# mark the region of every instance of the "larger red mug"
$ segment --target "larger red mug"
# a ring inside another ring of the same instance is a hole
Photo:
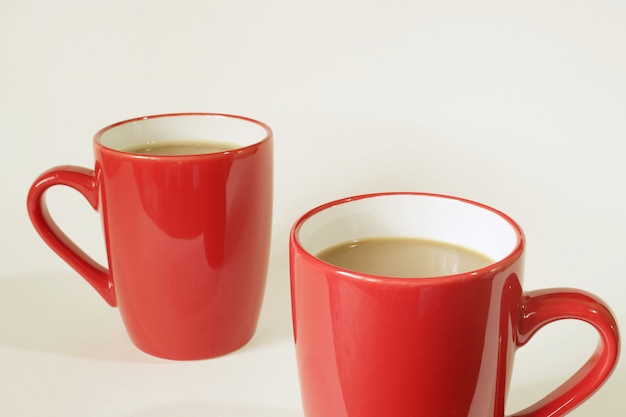
[[[111,306],[118,306],[130,338],[139,349],[153,356],[179,360],[202,359],[223,355],[241,347],[249,341],[255,332],[263,297],[268,263],[272,210],[273,167],[272,132],[268,126],[255,120],[231,115],[190,113],[144,117],[121,122],[102,129],[94,137],[95,169],[61,165],[44,173],[33,183],[28,196],[28,209],[33,225],[47,244],[92,285]],[[103,267],[87,255],[62,232],[50,216],[44,197],[46,189],[56,185],[69,186],[79,191],[102,216],[108,264]],[[227,145],[223,150],[197,154],[151,155],[132,151],[139,146],[181,145],[204,140]]]
[[[505,214],[481,204],[449,196],[415,193],[385,193],[353,197],[325,204],[308,212],[295,223],[290,236],[290,255],[294,336],[304,412],[307,417],[503,417],[515,351],[526,343],[544,325],[559,319],[579,319],[591,324],[599,333],[599,343],[593,355],[572,377],[547,396],[514,416],[519,417],[555,417],[565,415],[595,392],[610,375],[616,364],[619,351],[618,329],[611,311],[600,299],[586,292],[574,289],[548,289],[526,292],[522,290],[524,236],[519,226]],[[486,266],[469,272],[429,278],[401,278],[357,272],[322,261],[317,256],[321,251],[342,243],[377,237],[402,237],[431,239],[469,248],[487,256],[494,261]]]

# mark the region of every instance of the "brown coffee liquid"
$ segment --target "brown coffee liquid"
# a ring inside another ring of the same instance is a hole
[[[450,275],[472,271],[487,266],[493,262],[490,258],[480,253],[467,248],[439,241],[414,238],[388,237],[372,238],[346,242],[330,247],[320,252],[317,256],[321,260],[342,268],[358,272],[382,276],[406,278],[420,278]]]
[[[217,141],[199,140],[178,140],[176,141],[166,141],[143,144],[129,147],[124,149],[125,152],[150,155],[189,155],[213,153],[222,152],[235,149],[242,146],[233,143]]]

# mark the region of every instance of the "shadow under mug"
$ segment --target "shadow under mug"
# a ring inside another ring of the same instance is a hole
[[[599,343],[593,355],[573,376],[546,397],[513,416],[520,417],[555,417],[565,415],[595,392],[614,370],[619,352],[619,336],[615,320],[609,308],[594,295],[575,289],[548,289],[524,292],[522,288],[524,237],[521,228],[505,214],[479,203],[448,196],[419,193],[384,193],[352,197],[328,203],[309,211],[295,223],[290,236],[290,260],[293,321],[296,353],[304,409],[306,417],[408,417],[413,416],[446,417],[503,417],[515,351],[526,343],[544,325],[559,319],[579,319],[591,324],[599,333]],[[375,237],[402,237],[431,239],[470,248],[495,260],[492,264],[471,272],[431,278],[397,278],[360,273],[329,264],[316,257],[322,250],[345,242]]]
[[[255,332],[263,298],[268,264],[272,214],[273,142],[271,128],[260,122],[239,116],[204,113],[186,113],[143,117],[125,121],[103,128],[94,136],[95,170],[72,166],[59,166],[46,171],[34,181],[28,196],[28,210],[32,223],[45,242],[63,259],[88,281],[111,306],[118,306],[130,338],[140,350],[157,357],[180,360],[203,359],[223,355],[241,347],[249,341]],[[56,185],[69,186],[79,191],[102,216],[108,263],[108,267],[100,265],[86,254],[60,230],[50,215],[45,200],[45,190]],[[237,144],[238,148],[213,153],[182,155],[147,155],[125,151],[141,144],[210,139]]]

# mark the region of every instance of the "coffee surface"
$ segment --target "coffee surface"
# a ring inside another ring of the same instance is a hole
[[[339,267],[358,272],[382,276],[408,278],[418,278],[442,276],[467,272],[482,268],[494,262],[488,257],[471,249],[439,241],[414,238],[390,237],[380,237],[346,242],[327,248],[316,255],[319,259]]]
[[[228,142],[201,140],[177,140],[175,141],[166,141],[142,144],[125,148],[124,151],[126,152],[151,155],[188,155],[212,153],[222,152],[235,149],[241,147],[240,145]]]

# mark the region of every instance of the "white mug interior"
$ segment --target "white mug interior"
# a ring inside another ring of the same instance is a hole
[[[387,237],[419,238],[440,241],[468,248],[487,256],[495,263],[510,255],[518,245],[521,238],[521,231],[513,221],[504,214],[485,206],[457,198],[427,194],[382,194],[346,200],[317,211],[302,221],[296,233],[296,238],[305,251],[315,256],[323,250],[341,243],[368,238]]]
[[[270,135],[269,128],[261,123],[250,119],[234,116],[211,114],[176,114],[140,118],[124,122],[104,129],[96,140],[105,147],[120,151],[137,146],[165,142],[205,140],[235,144],[240,148],[250,146],[260,142]]]

